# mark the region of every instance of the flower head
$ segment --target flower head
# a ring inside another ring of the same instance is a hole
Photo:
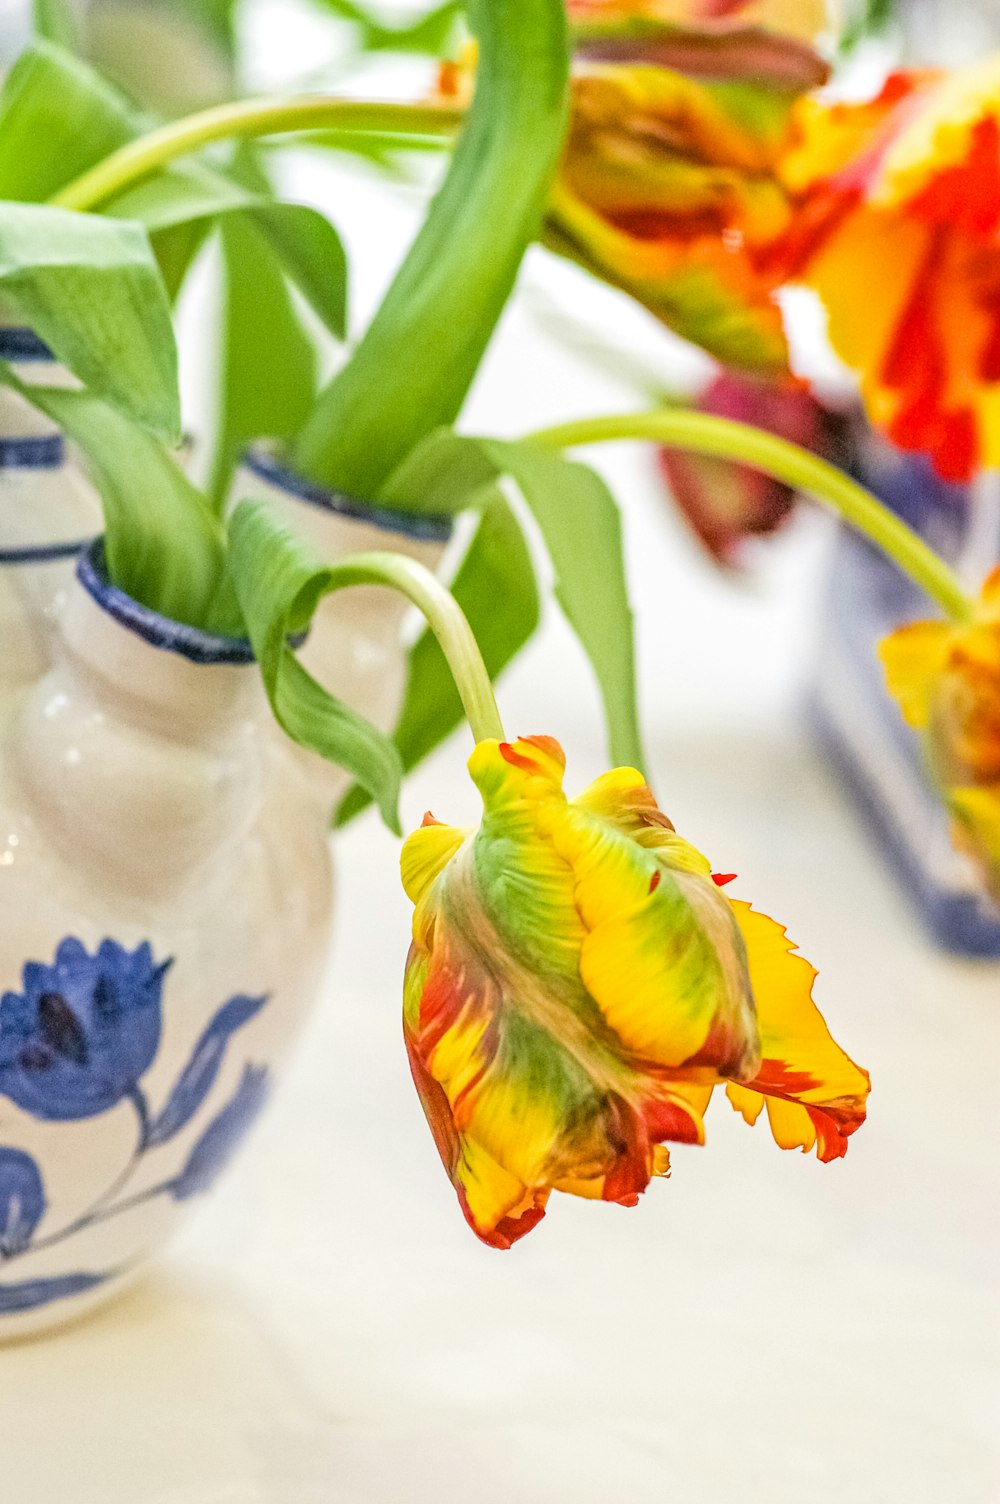
[[[765,1093],[778,1117],[778,1141],[819,1147],[822,1158],[835,1157],[863,1118],[867,1079],[833,1043],[810,1000],[811,967],[794,956],[780,926],[725,896],[704,858],[675,832],[637,771],[617,768],[570,802],[561,788],[565,762],[558,742],[539,737],[478,744],[468,766],[485,804],[480,829],[467,832],[430,821],[408,839],[402,857],[403,884],[416,907],[405,987],[404,1029],[413,1075],[438,1147],[468,1222],[485,1243],[507,1248],[541,1219],[552,1190],[629,1205],[670,1163],[665,1141],[703,1142],[703,1109],[719,1081],[739,1082],[748,1095],[737,1104],[752,1119]]]
[[[932,773],[943,791],[950,812],[955,843],[976,862],[987,890],[1000,905],[1000,568],[985,583],[973,621],[962,625],[938,621],[915,622],[898,630],[881,644],[880,649],[889,687],[907,722],[922,734]]]
[[[553,190],[544,232],[545,243],[631,295],[674,330],[729,365],[762,372],[783,371],[787,363],[787,351],[774,280],[762,271],[757,254],[788,231],[790,204],[774,170],[784,149],[791,95],[776,93],[761,83],[705,80],[659,66],[587,64],[574,73],[572,119],[562,168]]]
[[[682,450],[666,448],[660,451],[660,467],[674,500],[697,537],[717,562],[738,568],[745,539],[775,532],[792,512],[797,497],[793,488],[751,467]],[[792,381],[762,381],[730,372],[722,372],[706,387],[696,406],[700,412],[751,424],[833,459],[846,451],[847,426],[843,416],[824,407],[804,386]]]
[[[131,953],[111,939],[103,940],[94,956],[75,938],[62,940],[51,965],[29,962],[23,968],[23,992],[6,992],[0,1000],[0,1093],[37,1118],[56,1121],[86,1118],[108,1110],[132,1092],[155,1057],[160,1038],[162,981],[171,961],[155,963],[148,942]]]
[[[785,160],[781,175],[795,202],[795,214],[780,252],[786,274],[815,288],[827,308],[831,341],[840,356],[859,373],[870,418],[901,448],[924,450],[945,479],[965,481],[980,467],[1000,463],[1000,55],[954,74],[919,72],[893,75],[875,101],[855,104],[803,100],[797,112],[798,143]]]
[[[727,364],[758,373],[786,372],[787,348],[769,250],[789,229],[790,207],[776,168],[790,146],[791,109],[799,94],[822,83],[829,70],[813,50],[789,37],[731,24],[738,7],[705,0],[692,6],[650,0],[644,4],[570,2],[578,59],[573,71],[571,123],[563,159],[543,227],[543,243],[639,301],[670,328]],[[438,96],[451,102],[468,102],[473,93],[475,50],[468,48],[458,62],[445,64],[439,75]]]

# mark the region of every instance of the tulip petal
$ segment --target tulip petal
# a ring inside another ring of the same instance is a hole
[[[711,881],[710,872],[694,873],[659,859],[609,824],[594,818],[578,805],[565,806],[550,830],[553,847],[573,871],[575,903],[586,930],[580,949],[580,976],[608,1023],[633,1057],[676,1069],[694,1060],[736,1078],[754,1071],[758,1058],[753,1003],[746,977],[744,950],[727,901]]]
[[[915,729],[924,729],[928,724],[934,687],[946,664],[953,631],[947,622],[928,621],[912,623],[897,630],[881,642],[878,649],[885,673],[889,691],[897,701],[908,724]]]
[[[863,1123],[870,1079],[834,1041],[810,994],[816,971],[795,949],[782,926],[741,901],[731,903],[746,944],[751,979],[757,1001],[763,1060],[755,1080],[726,1088],[731,1102],[749,1124],[755,1122],[762,1104],[766,1104],[773,1137],[780,1147],[816,1148],[819,1159],[829,1161],[846,1153],[847,1138]]]
[[[409,898],[416,905],[427,889],[455,854],[468,833],[464,830],[435,822],[429,816],[425,816],[425,823],[408,837],[402,848],[400,862],[403,886]]]
[[[456,1190],[463,1214],[475,1234],[490,1246],[507,1249],[542,1219],[549,1193],[547,1189],[528,1190],[485,1153],[456,1130],[446,1094],[427,1069],[413,1040],[407,1032],[406,1043],[411,1072],[429,1125],[444,1166]]]

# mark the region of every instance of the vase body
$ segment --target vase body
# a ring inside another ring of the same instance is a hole
[[[403,699],[407,672],[407,654],[404,630],[410,608],[400,593],[383,588],[362,586],[334,593],[321,602],[299,658],[311,674],[330,692],[388,734],[394,728]],[[249,498],[263,499],[331,565],[353,553],[388,550],[404,554],[437,572],[452,532],[451,518],[411,514],[379,507],[311,485],[281,465],[267,445],[256,445],[247,453],[234,483],[233,501]],[[317,796],[332,808],[347,789],[350,776],[310,753],[301,753]]]
[[[0,387],[0,634],[5,648],[0,661],[0,696],[34,682],[49,667],[57,618],[72,582],[76,559],[83,545],[101,530],[100,503],[55,425],[14,390]],[[32,331],[11,325],[0,328],[0,359],[8,361],[22,380],[61,385],[69,378]]]
[[[0,1338],[69,1320],[112,1294],[167,1237],[185,1210],[209,1190],[269,1093],[277,1066],[320,984],[329,946],[333,880],[326,832],[263,723],[269,714],[247,644],[182,629],[135,605],[103,579],[99,547],[86,551],[62,617],[56,662],[8,719],[0,763],[0,1165]]]
[[[1000,957],[1000,911],[985,893],[972,862],[953,846],[943,799],[925,767],[919,738],[906,724],[886,688],[877,649],[879,641],[903,623],[937,614],[925,595],[882,554],[846,528],[838,539],[811,707],[813,725],[871,831],[931,934],[946,949],[969,955]],[[863,431],[857,453],[857,476],[951,563],[974,594],[1000,557],[1000,490],[993,475],[968,488],[940,481],[922,456],[902,455],[870,431]]]

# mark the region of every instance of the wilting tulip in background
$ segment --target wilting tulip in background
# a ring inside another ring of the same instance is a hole
[[[966,625],[935,621],[915,622],[898,630],[883,643],[880,650],[890,688],[907,722],[922,734],[930,766],[950,811],[956,843],[975,860],[988,891],[1000,904],[1000,573],[997,569],[984,585],[974,620]]]
[[[674,502],[700,541],[719,564],[739,566],[742,546],[747,538],[771,533],[778,529],[792,511],[797,496],[793,488],[748,466],[669,447],[659,451],[659,463]],[[790,380],[763,381],[724,371],[711,382],[696,403],[697,411],[755,425],[843,465],[850,452],[850,416],[824,407],[804,385]]]
[[[632,1206],[652,1178],[670,1167],[666,1141],[703,1142],[703,1115],[715,1086],[725,1083],[735,1107],[752,1123],[766,1105],[774,1138],[783,1147],[816,1148],[821,1160],[840,1157],[865,1114],[868,1078],[833,1041],[810,996],[815,973],[773,920],[726,896],[706,860],[675,832],[637,771],[617,768],[570,802],[563,791],[564,756],[557,742],[538,737],[478,743],[468,767],[485,804],[481,827],[469,832],[428,820],[404,845],[401,873],[416,912],[405,984],[404,1025],[412,1072],[442,1158],[472,1229],[488,1244],[506,1249],[538,1223],[553,1190]]]

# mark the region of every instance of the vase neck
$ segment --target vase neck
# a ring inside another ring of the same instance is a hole
[[[147,611],[103,585],[100,599],[78,578],[72,587],[61,619],[61,644],[54,667],[30,693],[12,728],[11,763],[30,804],[33,818],[68,861],[93,863],[105,877],[133,895],[160,898],[212,862],[228,859],[257,818],[266,779],[266,703],[257,671],[243,644],[204,636]]]

